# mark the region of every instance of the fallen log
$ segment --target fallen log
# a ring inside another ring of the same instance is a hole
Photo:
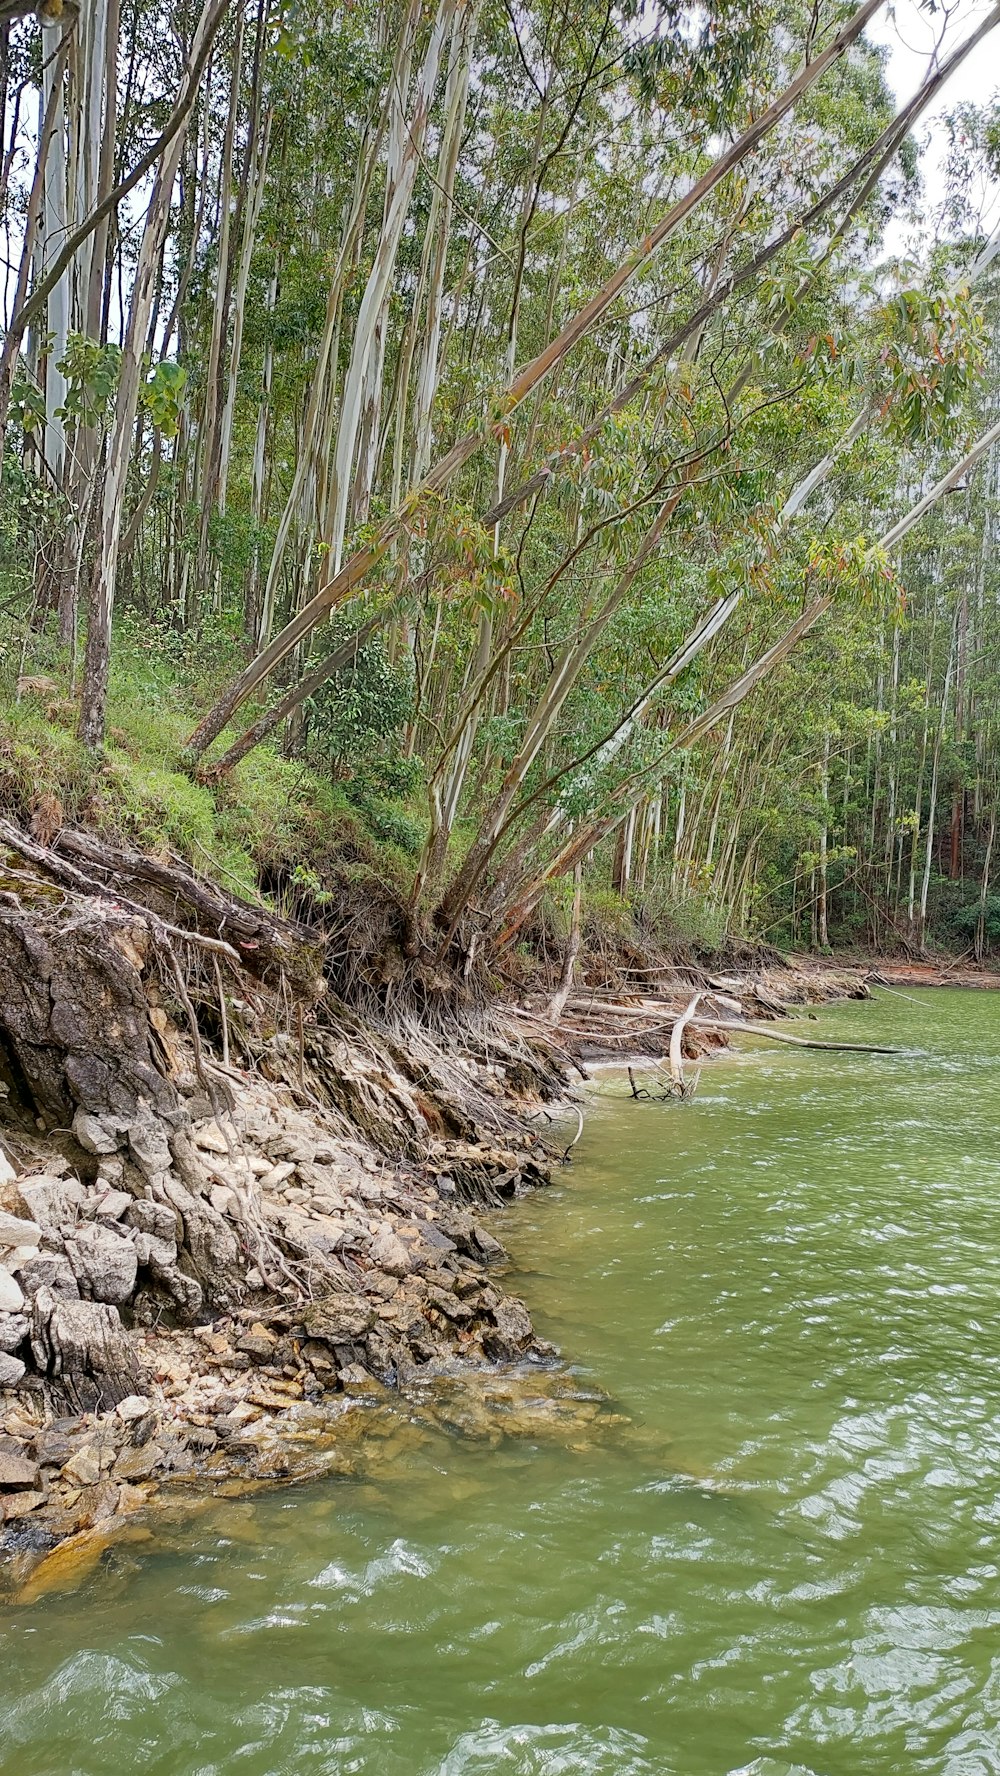
[[[795,1036],[789,1033],[776,1031],[770,1025],[749,1020],[737,1021],[702,1019],[691,1020],[695,1027],[720,1031],[730,1034],[746,1033],[761,1036],[769,1040],[799,1047],[836,1052],[846,1052],[885,1055],[895,1055],[901,1052],[898,1048],[888,1046],[841,1042],[834,1042]]]
[[[769,1040],[790,1045],[833,1052],[850,1052],[876,1054],[896,1054],[901,1052],[895,1047],[847,1042],[834,1042],[796,1036],[774,1029],[771,1024],[754,1020],[714,1019],[683,1014],[671,1009],[660,1012],[647,1002],[642,1006],[618,1006],[613,1008],[616,1018],[630,1028],[615,1029],[608,1016],[611,1006],[593,1007],[579,1001],[567,1008],[572,1016],[585,1019],[601,1017],[600,1029],[587,1029],[564,1022],[561,1027],[566,1033],[590,1040],[621,1041],[666,1034],[672,1031],[682,1015],[693,1028],[722,1032],[727,1035],[743,1033],[761,1036]]]

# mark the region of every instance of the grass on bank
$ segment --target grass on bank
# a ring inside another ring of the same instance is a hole
[[[179,766],[184,742],[199,718],[243,662],[234,637],[222,626],[207,627],[197,640],[126,617],[116,630],[104,757],[96,761],[76,739],[78,702],[70,696],[70,665],[47,635],[38,636],[19,683],[19,661],[0,647],[0,810],[28,826],[44,841],[64,822],[87,826],[115,842],[174,853],[231,891],[251,900],[262,897],[289,913],[321,910],[331,893],[370,884],[379,903],[396,892],[405,900],[427,827],[421,762],[389,756],[346,781],[264,744],[220,783],[211,787],[197,782]],[[660,959],[682,962],[721,956],[732,947],[727,911],[699,893],[675,891],[659,880],[623,898],[602,880],[599,857],[586,882],[583,913],[583,952],[611,976],[653,966]],[[573,886],[568,880],[553,884],[505,970],[508,981],[557,968],[568,937]],[[474,823],[466,822],[454,834],[455,861],[473,836]],[[235,732],[217,743],[222,751]]]
[[[392,831],[392,820],[412,847],[413,814],[374,797],[374,818],[390,828],[390,838],[380,835],[352,803],[346,786],[325,773],[263,745],[215,787],[200,784],[179,767],[184,741],[233,666],[230,649],[201,647],[174,659],[162,646],[162,637],[127,629],[116,637],[109,694],[105,756],[96,761],[76,739],[78,704],[69,694],[69,666],[52,650],[39,649],[19,682],[15,662],[0,659],[0,808],[44,837],[64,822],[86,825],[110,839],[150,850],[167,849],[247,898],[258,898],[263,884],[319,880],[330,868],[403,885],[408,859]]]

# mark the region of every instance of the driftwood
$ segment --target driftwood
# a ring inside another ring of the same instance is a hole
[[[685,1010],[675,1022],[671,1032],[668,1055],[671,1080],[677,1096],[683,1097],[692,1095],[697,1085],[697,1078],[690,1084],[685,1081],[683,1066],[683,1037],[685,1029],[691,1021],[703,995],[699,991],[693,995]]]
[[[599,1019],[601,1027],[594,1029],[564,1021],[561,1027],[565,1033],[592,1040],[611,1041],[634,1041],[655,1036],[669,1036],[682,1018],[688,1027],[732,1034],[750,1034],[794,1046],[836,1052],[852,1052],[876,1054],[896,1054],[900,1050],[886,1046],[806,1038],[775,1030],[770,1023],[748,1019],[715,1019],[691,1014],[691,1006],[683,1013],[646,1002],[639,1006],[619,1005],[612,1007],[606,1004],[596,1007],[585,1001],[573,1001],[567,1008],[568,1018],[589,1020],[592,1026]],[[615,1019],[625,1028],[614,1029],[608,1014],[613,1010]]]
[[[693,1020],[695,1027],[733,1033],[745,1033],[760,1036],[770,1040],[799,1047],[834,1052],[850,1052],[883,1055],[892,1055],[900,1053],[899,1049],[889,1046],[830,1041],[796,1036],[786,1032],[774,1030],[769,1024],[748,1020],[739,1021],[715,1020],[701,1018]]]

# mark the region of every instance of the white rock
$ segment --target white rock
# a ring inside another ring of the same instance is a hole
[[[95,1204],[95,1214],[98,1219],[118,1221],[132,1205],[133,1199],[130,1192],[109,1188],[101,1192]]]
[[[295,1173],[296,1167],[293,1161],[283,1161],[271,1167],[260,1179],[261,1189],[272,1190],[277,1188]]]
[[[145,1416],[150,1409],[151,1403],[148,1397],[137,1395],[130,1395],[118,1403],[116,1410],[118,1416],[126,1423],[134,1422]]]
[[[414,1267],[413,1257],[405,1244],[398,1237],[389,1223],[384,1223],[378,1230],[370,1248],[370,1257],[374,1265],[393,1276],[403,1276],[409,1273]]]
[[[39,1174],[19,1180],[18,1190],[29,1211],[44,1232],[57,1232],[65,1224],[71,1224],[76,1220],[77,1211],[82,1209],[87,1194],[82,1184],[75,1178],[58,1178],[51,1174]]]
[[[0,1249],[10,1249],[22,1246],[37,1245],[41,1235],[41,1228],[34,1222],[0,1210]]]
[[[96,1224],[87,1224],[66,1239],[66,1253],[83,1298],[118,1306],[128,1300],[135,1288],[138,1262],[136,1247],[120,1230]]]
[[[16,1173],[4,1150],[0,1147],[0,1185],[9,1184],[16,1181]]]
[[[40,1256],[40,1247],[36,1245],[25,1245],[4,1250],[4,1263],[6,1268],[16,1274],[23,1265]]]
[[[11,1313],[19,1313],[24,1304],[24,1295],[17,1281],[4,1267],[0,1265],[0,1312]]]
[[[18,1385],[25,1372],[25,1364],[16,1357],[0,1352],[0,1388],[9,1388]]]
[[[225,1137],[217,1121],[212,1120],[194,1129],[193,1134],[194,1144],[203,1151],[218,1155],[228,1155],[229,1149]]]

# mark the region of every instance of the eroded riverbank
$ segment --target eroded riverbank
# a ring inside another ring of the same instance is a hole
[[[427,1047],[422,1064],[384,1038],[335,1045],[318,1033],[299,1055],[298,1076],[276,1077],[217,1071],[212,1103],[199,1086],[180,1037],[159,1014],[177,1086],[169,1103],[124,1117],[78,1109],[71,1129],[52,1138],[9,1132],[0,1195],[0,1570],[6,1595],[29,1597],[77,1579],[114,1540],[139,1535],[152,1514],[205,1491],[229,1493],[355,1468],[357,1410],[398,1395],[432,1420],[452,1373],[487,1376],[490,1365],[509,1371],[500,1415],[509,1430],[522,1395],[541,1396],[540,1414],[571,1429],[575,1409],[551,1345],[537,1336],[523,1301],[497,1279],[506,1254],[483,1217],[488,1208],[549,1181],[555,1150],[545,1150],[530,1124],[543,1082],[550,1092],[569,1076],[553,1070],[551,1052],[490,1032],[454,1063]],[[864,990],[855,976],[784,974],[704,985],[705,1006],[728,1019],[750,1010],[774,1017],[786,999]],[[681,1000],[687,987],[661,983],[656,1019]],[[556,1031],[585,1055],[595,1044]],[[551,1368],[541,1389],[531,1373]]]
[[[0,1746],[18,1776],[114,1776],[140,1762],[166,1776],[245,1769],[257,1776],[349,1768],[363,1776],[577,1776],[777,1776],[963,1776],[992,1770],[1000,1732],[994,1626],[998,1529],[995,1496],[1000,1379],[993,1308],[1000,1285],[1000,1157],[990,1088],[1000,1061],[996,1000],[984,994],[917,993],[917,1006],[892,993],[820,1011],[819,1033],[894,1046],[899,1054],[873,1057],[763,1048],[710,1065],[689,1105],[632,1104],[623,1078],[595,1101],[571,1168],[490,1222],[513,1256],[509,1280],[544,1335],[574,1354],[573,1386],[621,1415],[557,1437],[464,1417],[455,1398],[452,1431],[369,1415],[370,1458],[356,1476],[245,1500],[216,1499],[145,1546],[118,1545],[78,1591],[5,1614]]]

